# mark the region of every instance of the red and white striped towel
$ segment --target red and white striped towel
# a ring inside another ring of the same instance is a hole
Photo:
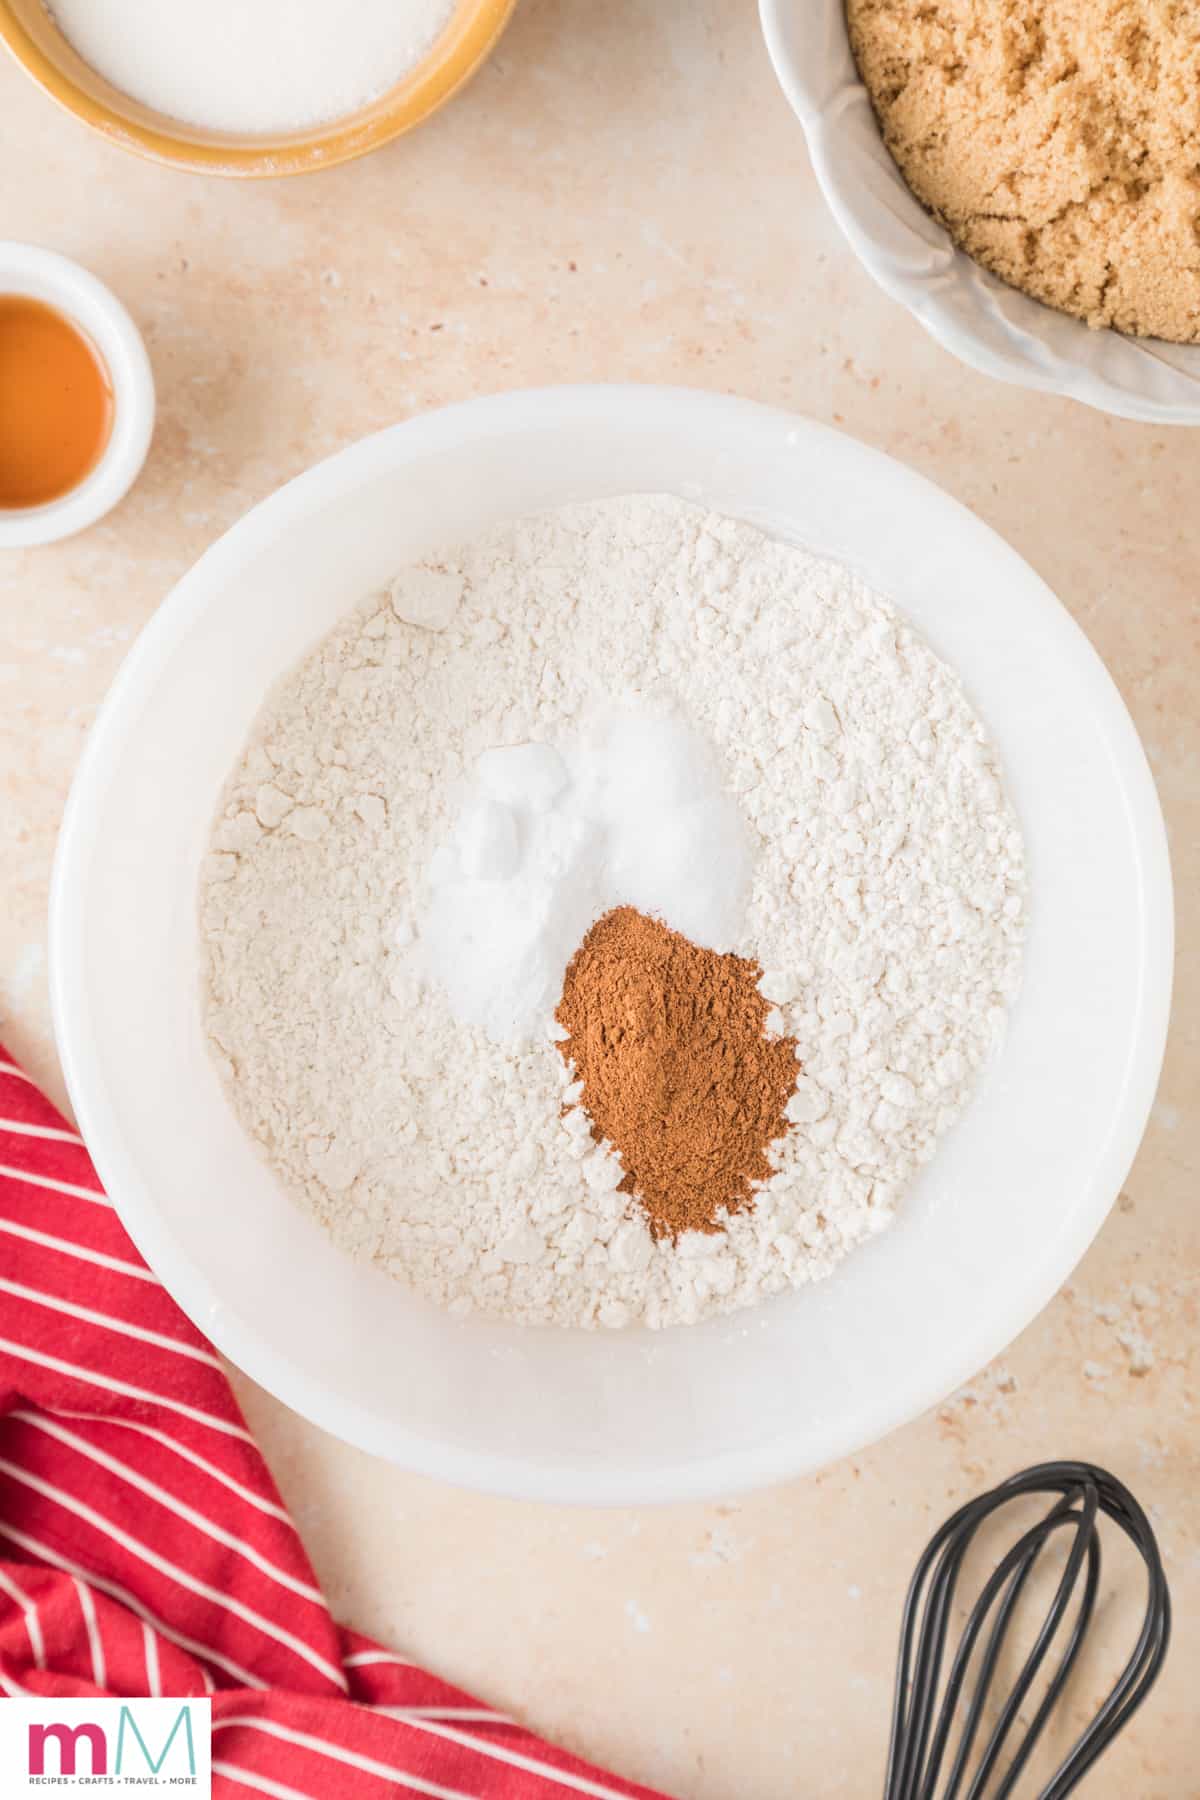
[[[0,1048],[0,1687],[6,1695],[213,1695],[213,1796],[231,1800],[258,1793],[280,1800],[376,1800],[420,1794],[442,1800],[655,1800],[650,1791],[596,1771],[399,1656],[333,1622],[293,1524],[244,1422],[216,1355],[142,1262],[102,1190],[82,1141]]]

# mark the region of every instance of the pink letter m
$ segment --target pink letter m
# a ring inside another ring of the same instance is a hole
[[[99,1724],[86,1723],[73,1728],[62,1724],[29,1726],[29,1774],[34,1775],[45,1775],[45,1743],[47,1738],[54,1738],[58,1742],[60,1765],[58,1774],[72,1776],[76,1775],[76,1754],[79,1738],[85,1738],[91,1747],[91,1775],[107,1775],[107,1747],[105,1733]]]

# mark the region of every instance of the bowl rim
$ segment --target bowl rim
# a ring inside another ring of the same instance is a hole
[[[803,129],[811,163],[824,201],[859,262],[888,297],[904,306],[933,339],[969,368],[1004,383],[1073,400],[1129,421],[1176,426],[1200,426],[1200,380],[1170,368],[1169,375],[1194,384],[1195,392],[1182,399],[1130,391],[1103,372],[1039,339],[1035,355],[1025,347],[1034,336],[1027,325],[1002,319],[1012,348],[995,349],[970,328],[948,296],[969,282],[976,303],[999,319],[1010,306],[1036,307],[1059,332],[1069,326],[1094,338],[1114,337],[1161,364],[1161,351],[1192,350],[1200,362],[1200,346],[1165,344],[1155,339],[1129,339],[1118,333],[1093,332],[1084,322],[1043,304],[991,274],[956,246],[948,233],[910,192],[874,124],[884,156],[912,205],[920,210],[926,223],[926,238],[911,235],[929,257],[929,235],[939,238],[936,271],[910,276],[881,251],[874,253],[874,239],[834,177],[830,152],[833,129],[855,100],[875,114],[865,87],[854,69],[851,86],[841,83],[823,95],[814,84],[814,72],[796,57],[789,41],[789,24],[796,0],[758,0],[760,24],[777,81]],[[843,12],[843,0],[809,0],[813,4]]]
[[[47,34],[61,40],[69,64],[65,68],[36,39],[23,20],[18,0],[0,0],[0,40],[25,72],[55,103],[114,144],[150,160],[192,173],[248,179],[264,179],[318,172],[366,155],[418,125],[449,100],[484,63],[510,20],[518,0],[456,0],[455,12],[428,56],[382,96],[358,112],[300,132],[255,137],[205,132],[148,109],[125,96],[93,71],[94,87],[85,84],[69,69],[70,60],[88,68],[48,17]]]
[[[109,1194],[129,1234],[166,1288],[226,1357],[286,1405],[344,1441],[425,1476],[516,1498],[598,1505],[682,1502],[747,1491],[811,1472],[865,1447],[926,1411],[1006,1347],[1052,1298],[1100,1229],[1137,1153],[1154,1099],[1166,1043],[1173,966],[1173,899],[1166,829],[1148,762],[1130,715],[1100,657],[1056,597],[1003,539],[931,480],[845,433],[782,408],[695,389],[613,383],[520,390],[460,402],[387,427],[324,459],[261,501],[211,546],[173,588],[135,642],[100,708],[71,787],[54,860],[49,916],[51,1006],[57,1045],[78,1123],[101,1168],[118,1170]],[[121,748],[126,722],[207,603],[212,583],[263,548],[316,501],[324,505],[408,459],[461,444],[464,434],[489,435],[568,421],[579,431],[616,416],[625,430],[668,417],[675,429],[715,432],[751,421],[777,432],[800,431],[845,449],[939,507],[963,515],[1033,582],[1056,630],[1067,637],[1126,798],[1125,819],[1142,871],[1141,987],[1120,1105],[1072,1224],[1031,1269],[1030,1283],[949,1354],[935,1380],[923,1372],[899,1382],[875,1407],[826,1434],[819,1455],[791,1436],[689,1460],[651,1478],[569,1463],[550,1465],[515,1452],[480,1452],[429,1439],[387,1420],[301,1373],[261,1335],[254,1321],[234,1315],[173,1239],[168,1223],[125,1162],[118,1130],[109,1127],[105,1062],[72,996],[82,992],[83,933],[80,927],[91,819]]]

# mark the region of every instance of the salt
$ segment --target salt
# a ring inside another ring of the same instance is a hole
[[[484,796],[479,796],[463,809],[456,826],[454,840],[458,858],[457,867],[468,879],[487,882],[505,879],[515,873],[520,859],[520,853],[515,815],[510,808]]]
[[[477,777],[485,789],[506,807],[543,812],[550,808],[569,780],[566,764],[552,746],[539,743],[528,743],[485,751],[477,761]]]
[[[125,0],[50,0],[51,13],[67,40],[93,69],[134,100],[187,124],[209,130],[254,136],[288,132],[335,119],[357,110],[397,82],[428,54],[453,13],[453,0],[342,0],[337,6],[314,0]]]
[[[429,975],[442,986],[462,1023],[480,1025],[498,1042],[524,1042],[557,1002],[564,968],[591,924],[610,907],[633,905],[708,949],[730,950],[740,930],[752,863],[751,836],[707,741],[677,716],[632,708],[599,717],[574,743],[560,747],[536,742],[485,750],[471,770],[450,841],[436,852],[427,871],[431,894],[422,936]]]

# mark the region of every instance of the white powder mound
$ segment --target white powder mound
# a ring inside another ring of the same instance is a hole
[[[482,1025],[496,1042],[513,1043],[542,1035],[561,995],[564,970],[591,924],[609,908],[626,905],[659,918],[703,948],[731,950],[742,922],[753,851],[737,802],[722,786],[720,769],[708,746],[680,719],[639,709],[599,718],[562,755],[553,745],[530,743],[485,751],[472,772],[450,840],[436,852],[429,873],[430,898],[421,927],[426,972],[445,992],[459,1021]]]
[[[116,87],[144,105],[187,124],[213,131],[255,135],[285,133],[343,117],[387,90],[426,56],[452,15],[451,0],[231,0],[47,0],[56,24],[86,62]]]
[[[1018,978],[1025,913],[1024,849],[992,749],[956,678],[896,613],[845,570],[670,498],[631,497],[520,520],[446,553],[354,612],[274,691],[225,796],[201,890],[209,1031],[238,1113],[287,1186],[350,1252],[368,1257],[451,1309],[571,1326],[685,1323],[819,1277],[891,1218],[904,1190],[960,1110],[999,1037]],[[711,747],[752,836],[752,874],[733,948],[761,963],[774,1029],[796,1036],[802,1067],[769,1180],[722,1233],[655,1242],[636,1204],[618,1192],[619,1157],[592,1140],[546,1004],[540,1032],[511,1044],[457,1019],[422,942],[448,843],[507,881],[518,864],[502,812],[538,788],[558,800],[570,749],[603,710],[676,716]],[[461,816],[488,781],[497,812]],[[479,759],[523,745],[527,763]]]

